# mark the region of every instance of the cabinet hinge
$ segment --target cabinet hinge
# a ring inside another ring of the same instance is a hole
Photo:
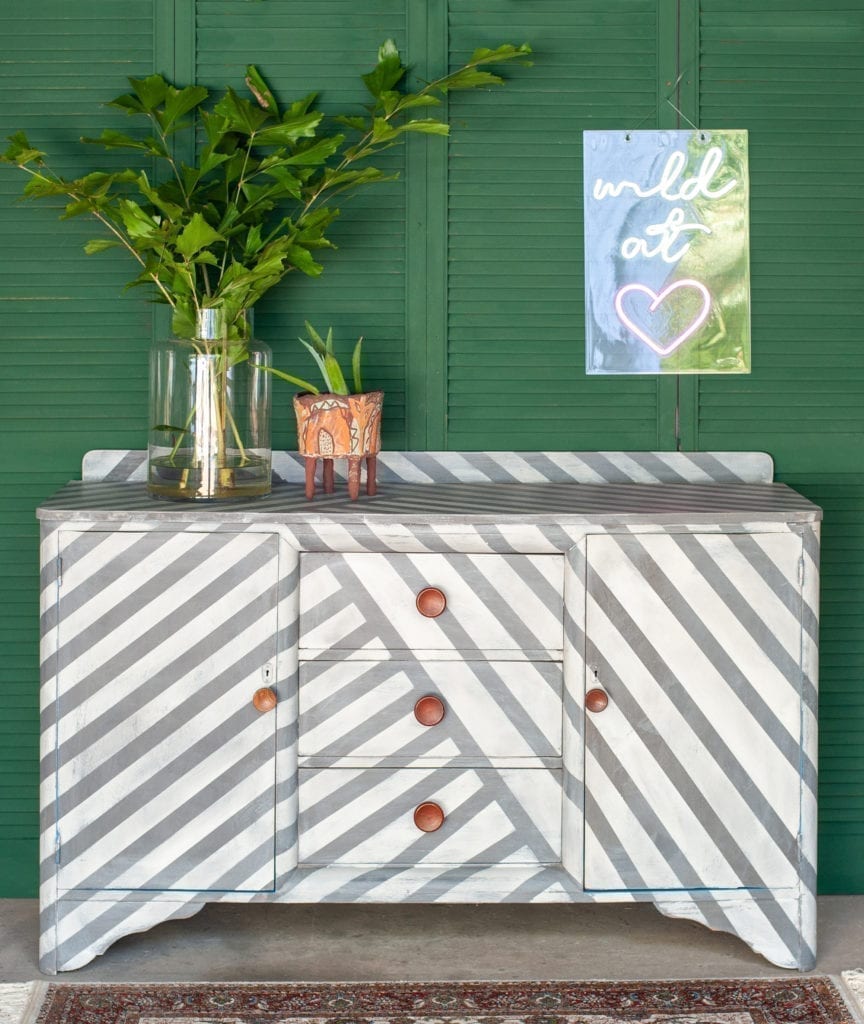
[[[62,586],[63,574],[63,560],[61,555],[58,555],[56,561],[56,567],[57,583],[58,587]]]
[[[61,860],[61,836],[58,829],[55,833],[55,854],[54,858],[55,864],[59,865]]]
[[[803,555],[799,558],[798,567],[798,581],[799,587],[803,587],[805,574],[805,563]]]

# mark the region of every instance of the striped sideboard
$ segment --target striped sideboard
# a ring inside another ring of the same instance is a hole
[[[662,912],[734,933],[777,965],[809,969],[815,962],[816,674],[820,510],[787,488],[770,482],[770,460],[758,455],[652,453],[388,453],[378,497],[351,503],[338,494],[305,502],[301,473],[256,502],[181,505],[149,499],[136,478],[138,453],[90,453],[86,480],[71,484],[42,506],[42,969],[51,972],[81,967],[122,935],[193,913],[207,902],[540,902],[649,901]],[[423,612],[415,598],[429,587],[443,595],[442,609]],[[418,708],[424,699],[437,709],[429,720]]]

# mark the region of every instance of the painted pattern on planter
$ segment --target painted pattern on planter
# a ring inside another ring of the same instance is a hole
[[[298,428],[298,452],[308,460],[306,467],[306,484],[307,498],[311,499],[315,492],[314,476],[318,457],[324,459],[324,492],[333,492],[333,458],[344,457],[349,459],[348,485],[350,497],[354,500],[358,497],[360,478],[360,459],[367,459],[367,493],[375,494],[375,458],[380,450],[380,434],[383,392],[375,391],[353,395],[319,394],[302,394],[294,396],[294,406]]]

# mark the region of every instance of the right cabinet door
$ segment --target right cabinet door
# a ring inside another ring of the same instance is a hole
[[[586,710],[585,788],[585,889],[604,890],[785,887],[798,884],[797,845],[800,815],[801,741],[801,537],[791,532],[763,533],[662,533],[591,536],[587,542],[586,609],[586,693],[600,689],[609,700],[603,710]],[[600,707],[604,696],[596,694],[585,704]]]

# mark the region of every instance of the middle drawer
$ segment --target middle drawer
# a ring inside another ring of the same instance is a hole
[[[474,661],[401,662],[395,661],[301,662],[299,701],[300,708],[299,755],[303,758],[368,757],[402,764],[424,759],[503,759],[557,757],[561,754],[562,720],[562,665],[554,662]]]

